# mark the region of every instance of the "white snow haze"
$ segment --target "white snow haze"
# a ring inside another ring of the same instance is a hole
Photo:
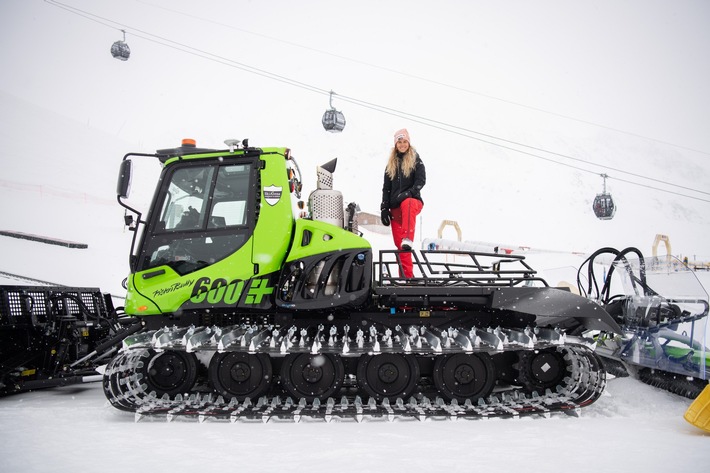
[[[130,0],[0,0],[0,230],[29,233],[88,244],[86,249],[62,248],[0,235],[0,284],[23,284],[9,274],[70,286],[96,287],[121,298],[132,234],[123,227],[124,209],[115,201],[119,162],[127,152],[150,153],[179,145],[182,138],[194,138],[200,147],[224,149],[225,138],[247,139],[253,147],[289,146],[303,174],[305,196],[315,188],[315,166],[338,157],[334,187],[369,213],[379,209],[384,166],[397,129],[406,128],[428,171],[417,241],[435,236],[443,219],[457,221],[465,239],[568,252],[565,257],[534,255],[542,269],[582,263],[580,255],[604,247],[636,247],[650,256],[656,234],[668,235],[674,255],[698,262],[710,262],[710,2],[699,0],[382,1]],[[133,416],[109,406],[98,383],[15,395],[0,399],[0,470],[9,472],[144,471],[186,472],[199,470],[344,472],[367,471],[601,471],[702,471],[707,467],[708,436],[682,419],[691,401],[623,377],[610,380],[603,396],[579,416],[478,421],[263,424],[133,422]],[[148,159],[133,183],[132,202],[146,210],[157,178]],[[598,220],[591,204],[605,183],[619,208],[612,220]],[[331,103],[348,121],[342,133],[326,133],[320,119]],[[124,36],[132,52],[127,62],[112,58],[109,47]],[[377,248],[390,246],[389,238],[368,233]]]

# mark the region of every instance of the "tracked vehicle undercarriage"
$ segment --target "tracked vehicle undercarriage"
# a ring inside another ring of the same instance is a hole
[[[349,419],[411,417],[484,418],[502,416],[547,415],[556,412],[574,413],[597,399],[605,387],[605,372],[590,347],[567,342],[556,347],[547,343],[538,343],[528,353],[510,347],[495,355],[484,349],[431,356],[394,353],[366,354],[351,358],[326,352],[291,353],[281,358],[271,358],[264,354],[234,351],[215,355],[209,369],[211,386],[194,387],[172,396],[166,390],[175,391],[175,382],[189,384],[196,368],[190,358],[193,354],[176,350],[168,350],[160,353],[151,348],[133,348],[125,351],[111,362],[105,375],[104,388],[111,403],[119,409],[136,412],[137,417],[163,415],[169,420],[186,416],[201,419],[256,420],[311,418],[329,420],[333,418]],[[519,382],[525,386],[507,385],[495,368],[495,356],[515,357],[521,368]],[[273,382],[273,372],[280,364],[280,385]],[[361,377],[352,373],[354,363]],[[500,390],[493,392],[498,380]],[[418,377],[423,370],[428,377]],[[433,372],[421,366],[433,367]]]

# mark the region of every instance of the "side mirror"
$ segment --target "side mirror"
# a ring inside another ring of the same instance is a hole
[[[135,228],[134,227],[134,219],[133,215],[130,215],[126,213],[124,216],[124,224],[131,229]]]
[[[132,161],[128,159],[124,159],[121,163],[117,185],[117,195],[121,198],[126,198],[130,195],[130,191],[132,176]]]

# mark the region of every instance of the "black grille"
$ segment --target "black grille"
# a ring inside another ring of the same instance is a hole
[[[105,317],[107,313],[104,297],[98,288],[77,288],[58,286],[0,286],[0,326],[34,325],[47,323],[60,316],[71,316],[84,320],[90,318]]]

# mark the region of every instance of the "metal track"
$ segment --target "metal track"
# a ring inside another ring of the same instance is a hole
[[[594,402],[603,392],[606,382],[606,372],[586,340],[565,336],[557,331],[549,329],[510,330],[501,328],[485,330],[471,328],[464,330],[451,328],[439,333],[420,326],[400,327],[380,333],[373,327],[366,333],[359,329],[353,333],[347,328],[317,326],[312,329],[242,326],[226,328],[210,327],[166,328],[129,337],[124,341],[124,349],[108,364],[104,378],[104,391],[111,404],[119,409],[135,413],[136,421],[148,418],[171,420],[277,421],[330,420],[461,419],[474,419],[536,415],[548,416],[554,413],[578,414],[581,408]],[[253,353],[266,353],[273,357],[281,357],[292,353],[335,354],[344,357],[356,357],[364,354],[395,353],[437,356],[460,353],[499,353],[507,351],[535,351],[544,349],[555,350],[565,359],[568,374],[554,387],[541,394],[527,392],[519,386],[499,386],[498,391],[485,398],[461,401],[446,401],[430,387],[422,386],[409,398],[384,399],[379,402],[372,398],[367,399],[346,383],[344,387],[333,396],[323,400],[295,399],[281,393],[253,399],[226,399],[213,393],[194,391],[188,394],[172,396],[151,393],[141,371],[153,351],[212,352],[231,351]]]

